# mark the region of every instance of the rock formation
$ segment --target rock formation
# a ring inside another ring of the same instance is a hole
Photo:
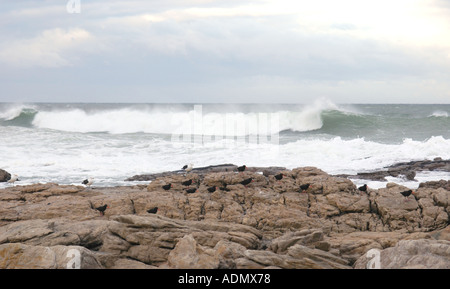
[[[378,249],[386,259],[382,265],[388,267],[417,267],[419,263],[412,263],[414,252],[418,254],[433,253],[439,267],[447,268],[450,262],[447,254],[449,243],[450,190],[446,181],[421,184],[415,194],[406,199],[400,193],[405,187],[392,183],[381,189],[361,193],[349,179],[329,175],[313,166],[293,169],[251,170],[240,173],[233,171],[198,172],[166,174],[141,185],[87,189],[81,186],[65,186],[52,183],[23,186],[19,185],[0,190],[0,268],[66,268],[69,249],[80,253],[80,268],[354,268],[365,267],[365,254],[371,249]],[[394,256],[408,251],[410,258],[399,264]],[[94,209],[107,203],[109,207],[102,216]],[[285,176],[279,181],[274,178],[274,172],[282,172]],[[252,178],[253,182],[246,186],[239,183],[246,178]],[[146,211],[156,205],[159,209],[156,215]],[[196,193],[188,194],[186,188],[197,188]],[[302,184],[311,184],[306,191],[299,189]],[[161,186],[172,183],[172,188],[166,191]],[[425,244],[420,252],[410,248]],[[210,193],[206,188],[216,186],[216,192]],[[190,179],[192,184],[185,187],[182,182]],[[428,264],[435,260],[427,259]]]
[[[436,158],[433,160],[427,160],[415,161],[400,163],[395,164],[384,169],[371,172],[358,173],[355,175],[339,175],[337,176],[350,178],[355,179],[364,179],[378,181],[386,181],[386,177],[392,176],[393,177],[402,177],[408,180],[415,180],[416,172],[427,171],[441,171],[450,172],[450,160],[444,160],[441,158]]]
[[[6,171],[2,169],[0,169],[0,182],[6,182],[11,179],[11,174]]]

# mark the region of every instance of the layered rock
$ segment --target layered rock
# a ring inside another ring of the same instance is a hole
[[[373,258],[377,258],[379,263],[377,266],[381,269],[450,269],[450,241],[440,240],[428,240],[422,239],[420,240],[401,240],[393,247],[387,248],[383,250],[369,254],[364,255],[358,259],[355,265],[355,268],[360,269],[367,268],[368,264],[375,266]]]
[[[242,173],[229,171],[205,173],[173,174],[156,178],[148,185],[90,189],[80,186],[64,186],[53,183],[11,187],[0,191],[0,245],[5,251],[0,260],[5,268],[20,267],[22,262],[5,261],[24,255],[15,252],[48,252],[48,256],[57,256],[56,246],[84,248],[90,261],[82,266],[109,268],[336,268],[350,268],[370,249],[382,250],[396,246],[401,240],[449,240],[450,190],[439,182],[421,185],[407,200],[399,193],[407,188],[391,183],[384,188],[361,193],[349,179],[331,176],[316,168],[306,167],[292,170],[280,170],[285,176],[279,181],[271,174],[247,171]],[[36,262],[44,268],[61,268],[60,263]],[[102,216],[95,208],[105,204],[109,207]],[[250,176],[254,181],[246,186],[239,183]],[[158,214],[149,214],[147,210],[157,206]],[[169,183],[173,184],[171,190],[164,190],[162,186]],[[311,184],[305,192],[299,188],[302,184]],[[196,193],[188,194],[186,188],[197,188]],[[209,193],[207,187],[217,186],[216,192]],[[192,184],[185,187],[182,182],[190,179]]]
[[[95,256],[93,252],[83,247],[77,246],[65,246],[59,245],[50,247],[38,246],[32,246],[19,243],[10,243],[0,245],[0,269],[99,269],[103,268]]]

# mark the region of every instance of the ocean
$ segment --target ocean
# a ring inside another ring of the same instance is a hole
[[[132,185],[140,182],[126,182],[125,179],[134,175],[179,170],[183,165],[191,163],[196,167],[228,163],[251,166],[281,166],[289,169],[306,166],[315,166],[330,174],[353,174],[377,170],[396,163],[440,157],[450,159],[450,105],[394,104],[337,104],[325,99],[308,104],[132,104],[62,103],[0,103],[0,168],[20,176],[17,185],[52,182],[79,185],[86,177],[94,177],[96,186]],[[421,181],[450,179],[448,172],[417,172],[416,181],[394,178],[388,179],[415,189]],[[355,184],[367,183],[373,187],[384,187],[386,183],[354,180]],[[11,185],[6,183],[0,183],[0,188]]]

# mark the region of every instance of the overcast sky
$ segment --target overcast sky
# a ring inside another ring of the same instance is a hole
[[[317,98],[325,98],[338,103],[450,103],[450,0],[381,0],[375,1],[353,0],[156,0],[150,1],[80,0],[0,1],[0,102],[90,102],[263,103],[308,103]]]

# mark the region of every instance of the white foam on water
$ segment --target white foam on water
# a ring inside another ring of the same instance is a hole
[[[134,175],[139,174],[178,170],[185,164],[192,163],[197,167],[228,163],[251,166],[280,166],[290,169],[307,166],[315,166],[330,174],[354,174],[358,172],[373,171],[397,163],[415,160],[434,159],[435,157],[450,158],[450,140],[437,135],[425,141],[415,141],[407,138],[401,144],[386,144],[369,141],[359,138],[348,140],[337,137],[330,139],[306,139],[279,145],[271,143],[255,144],[236,139],[224,139],[197,144],[190,142],[174,143],[167,139],[146,134],[127,134],[123,135],[74,133],[50,130],[15,127],[0,127],[0,135],[4,136],[0,144],[0,150],[4,156],[0,163],[1,168],[20,176],[21,184],[41,182],[77,183],[90,176],[95,178],[97,185],[108,185],[123,184],[123,180]],[[424,180],[436,179],[433,172],[428,176],[423,176]],[[416,179],[423,177],[418,173]],[[0,183],[0,187],[6,185]]]
[[[435,111],[428,117],[449,117],[448,112],[439,110]]]
[[[294,111],[281,110],[268,113],[264,112],[204,112],[193,107],[184,111],[170,111],[162,108],[130,107],[101,110],[88,111],[78,108],[38,111],[32,123],[37,128],[43,128],[69,132],[80,132],[84,133],[95,132],[105,132],[113,134],[136,133],[141,132],[159,134],[192,134],[238,136],[257,134],[271,135],[286,130],[302,132],[320,129],[323,125],[321,114],[326,110],[339,110],[343,112],[349,112],[348,108],[342,108],[327,100],[319,100],[311,104],[306,105]]]
[[[7,104],[3,105],[1,110],[0,111],[0,119],[7,120],[5,121],[11,120],[20,116],[21,113],[26,110],[36,110],[36,106],[27,104],[11,103],[12,104]]]

